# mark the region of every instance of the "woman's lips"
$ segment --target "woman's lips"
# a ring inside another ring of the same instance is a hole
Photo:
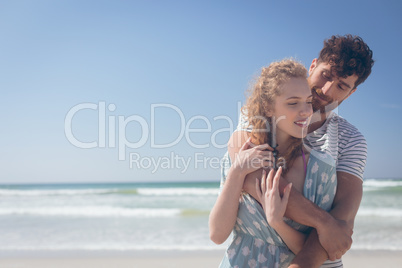
[[[307,119],[305,120],[301,120],[294,122],[296,125],[302,128],[304,128],[308,126],[308,121]]]

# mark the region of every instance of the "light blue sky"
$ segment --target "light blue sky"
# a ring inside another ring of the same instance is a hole
[[[285,57],[295,57],[308,66],[321,49],[323,40],[334,34],[352,33],[361,36],[374,52],[375,63],[372,75],[339,109],[339,114],[358,127],[368,140],[369,154],[365,177],[401,177],[402,141],[402,92],[400,84],[402,55],[401,15],[402,5],[399,1],[253,1],[25,1],[0,1],[0,86],[1,90],[0,107],[1,136],[0,143],[0,183],[124,181],[131,182],[143,181],[200,180],[219,181],[220,173],[216,160],[221,158],[226,150],[213,144],[225,144],[231,133],[230,123],[237,124],[238,104],[244,101],[244,93],[251,78],[258,73],[261,67]],[[106,138],[104,148],[83,149],[75,147],[65,135],[65,120],[71,110],[81,104],[97,108],[79,110],[72,119],[72,134],[81,142],[98,142],[98,146],[103,146],[98,136],[98,112],[106,105],[100,121],[105,122],[105,129],[100,136]],[[124,138],[133,143],[146,142],[138,148],[126,148],[126,160],[119,161],[119,144]],[[109,141],[110,120],[116,121],[115,148]],[[152,132],[155,145],[172,143],[183,134],[178,144],[165,148],[151,148]],[[185,129],[203,128],[204,133],[180,133],[182,124],[188,125]],[[161,165],[155,173],[152,158]],[[204,144],[208,148],[195,148],[191,143]],[[186,170],[181,160],[190,161]],[[130,154],[134,164],[130,169]],[[144,133],[144,123],[149,131]],[[154,111],[154,127],[151,116]]]

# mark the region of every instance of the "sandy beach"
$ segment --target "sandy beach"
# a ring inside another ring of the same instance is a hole
[[[223,250],[187,251],[161,251],[145,250],[143,251],[129,251],[78,252],[38,252],[34,251],[28,252],[15,252],[1,253],[0,268],[72,268],[106,268],[161,267],[165,268],[188,267],[200,268],[211,267],[218,267],[223,254]],[[383,267],[392,268],[401,267],[402,257],[402,251],[360,250],[351,250],[343,257],[344,267],[350,268],[359,267],[372,268]]]

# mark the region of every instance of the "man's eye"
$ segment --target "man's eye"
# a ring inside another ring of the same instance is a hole
[[[322,75],[324,78],[329,80],[331,77],[325,72],[323,72]]]
[[[288,103],[288,105],[296,105],[298,103]]]

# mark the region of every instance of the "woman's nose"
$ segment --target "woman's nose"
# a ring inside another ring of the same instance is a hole
[[[301,115],[306,116],[310,116],[313,112],[312,105],[308,103],[306,103],[303,107],[303,108],[300,112]]]

